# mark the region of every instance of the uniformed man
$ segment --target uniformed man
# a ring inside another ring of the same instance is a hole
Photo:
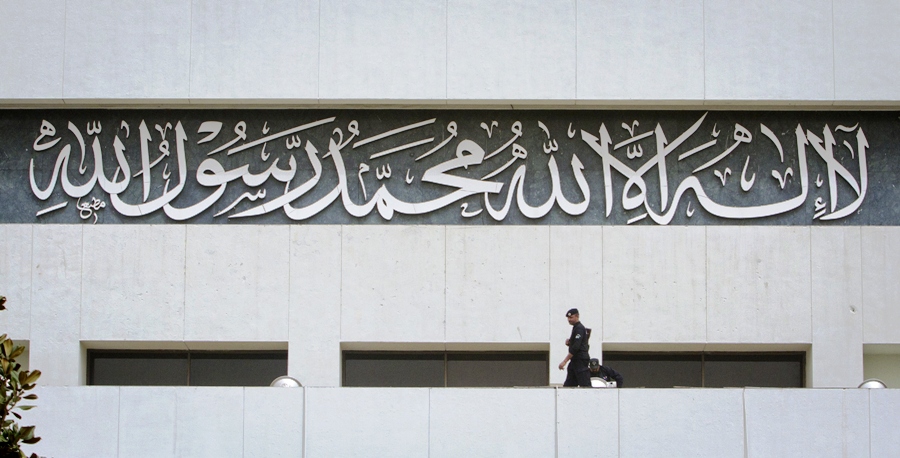
[[[591,358],[589,364],[589,368],[593,387],[604,386],[610,386],[609,383],[615,382],[614,388],[622,388],[623,384],[623,379],[622,375],[610,367],[601,365],[598,358]],[[602,380],[603,385],[593,382],[597,382]]]
[[[563,370],[568,362],[567,376],[564,386],[569,387],[579,386],[582,387],[591,387],[590,375],[588,364],[590,357],[587,331],[579,319],[579,313],[576,308],[572,308],[566,314],[569,324],[573,326],[570,338],[566,340],[566,344],[569,348],[566,357],[559,365],[559,369]]]

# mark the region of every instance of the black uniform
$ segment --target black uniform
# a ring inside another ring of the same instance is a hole
[[[599,377],[607,381],[615,381],[617,388],[623,388],[623,376],[619,373],[613,369],[607,366],[600,365],[597,372],[591,372],[591,376]]]
[[[573,325],[572,332],[569,341],[569,353],[572,357],[567,369],[567,377],[564,386],[569,387],[577,386],[586,387],[591,387],[590,376],[588,365],[590,359],[589,350],[588,337],[584,325],[579,321]]]

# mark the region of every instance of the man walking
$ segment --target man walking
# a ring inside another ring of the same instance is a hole
[[[576,386],[585,387],[591,387],[590,376],[588,365],[590,359],[589,352],[588,336],[586,329],[579,319],[579,313],[577,308],[572,308],[566,314],[569,324],[573,326],[570,338],[566,340],[566,344],[569,348],[568,353],[565,358],[559,365],[559,369],[563,370],[568,362],[567,377],[564,384],[565,387],[572,387]]]

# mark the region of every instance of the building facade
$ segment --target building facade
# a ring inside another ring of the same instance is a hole
[[[900,455],[900,391],[856,389],[867,377],[900,387],[900,259],[900,154],[900,1],[796,1],[318,1],[250,3],[177,0],[145,3],[0,0],[0,293],[10,298],[0,329],[28,346],[28,365],[41,371],[38,406],[25,417],[44,439],[32,449],[44,456],[893,456]],[[622,390],[563,389],[567,309],[575,307],[592,332],[591,354],[625,373]],[[268,359],[277,363],[253,367],[266,377],[279,364],[304,387],[215,386],[233,361]],[[184,365],[186,382],[141,383],[141,377],[168,376]],[[201,383],[202,364],[211,360],[208,383]]]

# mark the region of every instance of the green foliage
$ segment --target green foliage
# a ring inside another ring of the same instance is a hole
[[[4,334],[0,338],[0,421],[2,425],[0,429],[0,458],[24,458],[28,456],[20,449],[20,444],[33,444],[38,442],[41,438],[34,435],[34,426],[20,426],[16,420],[22,420],[21,414],[15,410],[24,411],[32,409],[35,405],[17,405],[22,401],[33,401],[37,399],[36,394],[25,394],[35,387],[35,383],[42,374],[37,370],[32,371],[22,370],[21,365],[16,362],[16,358],[22,355],[26,349],[22,346],[16,346],[13,341]],[[5,310],[6,297],[0,295],[0,311]],[[37,458],[37,454],[32,454],[29,458]]]

